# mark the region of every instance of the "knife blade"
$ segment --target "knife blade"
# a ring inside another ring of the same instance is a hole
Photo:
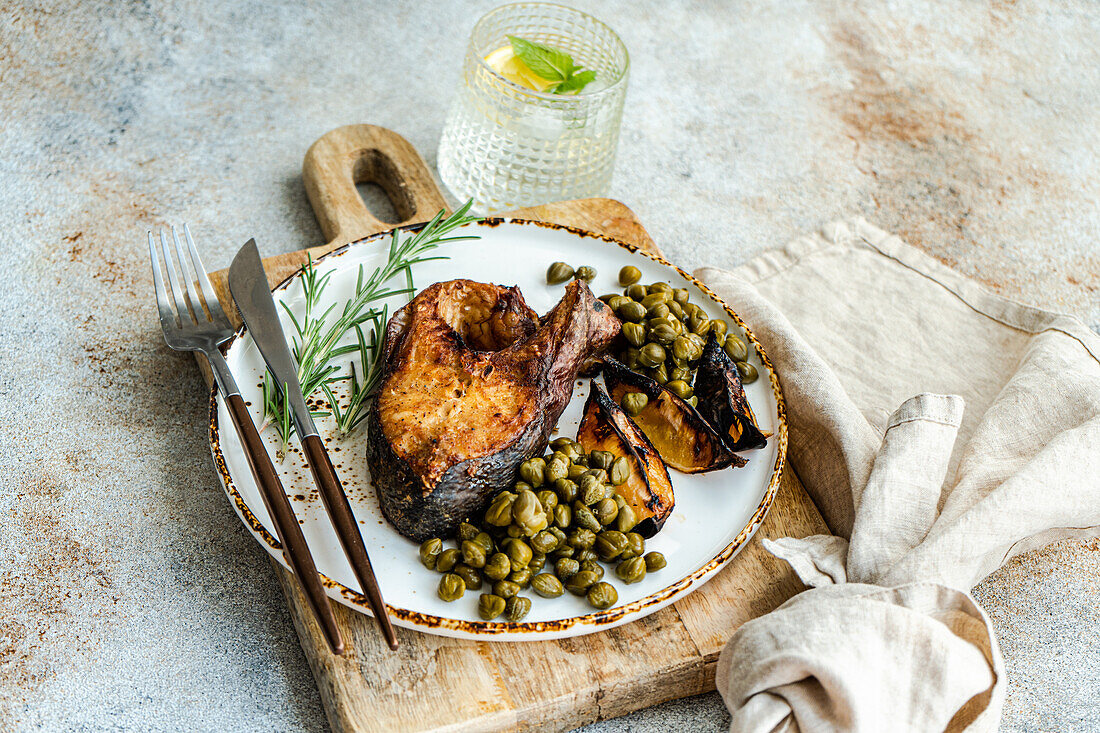
[[[236,255],[229,269],[229,286],[231,294],[245,323],[265,362],[275,378],[278,387],[290,405],[292,418],[299,436],[319,435],[302,392],[298,376],[298,366],[289,348],[281,326],[277,310],[255,240],[251,238]]]
[[[298,366],[288,346],[255,240],[251,238],[235,256],[229,269],[229,289],[247,329],[289,406],[303,452],[328,514],[346,556],[391,649],[397,650],[398,642],[384,603],[358,526],[345,493],[313,421],[298,379]]]

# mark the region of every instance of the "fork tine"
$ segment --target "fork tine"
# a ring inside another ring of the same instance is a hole
[[[186,223],[182,226],[193,266],[196,270],[197,280],[207,307],[214,321],[228,321],[216,295],[192,238],[189,228]]]
[[[165,330],[179,328],[179,323],[165,289],[159,259],[157,255],[152,232],[148,231],[148,242],[153,274],[154,286],[160,319]]]
[[[163,228],[160,232],[161,247],[164,259],[170,287],[176,304],[181,324],[185,322],[185,317],[190,316],[191,320],[197,322],[197,320],[191,312],[178,283],[172,256],[169,250],[166,236]]]
[[[193,277],[192,268],[188,264],[188,259],[185,255],[175,227],[171,226],[171,231],[176,253],[178,258],[182,278],[185,283],[187,297],[197,321],[208,321],[207,313],[203,309],[203,304],[195,285],[198,276]]]

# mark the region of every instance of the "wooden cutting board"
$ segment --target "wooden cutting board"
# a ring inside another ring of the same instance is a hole
[[[557,641],[493,643],[444,638],[398,628],[400,650],[391,653],[373,619],[333,603],[349,651],[343,658],[332,655],[293,576],[274,560],[272,566],[286,596],[295,627],[320,690],[328,720],[335,731],[417,731],[568,730],[596,720],[611,718],[673,699],[713,690],[717,656],[737,626],[773,609],[804,588],[790,569],[762,550],[758,538],[800,537],[829,531],[788,463],[774,503],[756,537],[711,581],[680,601],[640,621],[591,635]],[[403,224],[425,221],[447,205],[424,161],[406,140],[387,129],[355,124],[326,134],[307,151],[303,171],[304,184],[328,244],[263,260],[273,286],[297,270],[310,252],[315,257],[343,244]],[[519,210],[512,215],[583,228],[653,251],[660,251],[632,212],[620,202],[603,198],[568,201]],[[354,184],[373,181],[385,190],[402,221],[398,224],[381,222],[369,212]],[[224,271],[211,275],[222,303],[230,303]],[[700,263],[677,263],[689,269]]]

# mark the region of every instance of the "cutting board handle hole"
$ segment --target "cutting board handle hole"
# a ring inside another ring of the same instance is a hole
[[[413,218],[418,212],[399,169],[387,155],[376,149],[360,150],[353,167],[353,178],[359,195],[369,212],[379,221],[390,224],[396,224]]]
[[[388,194],[382,186],[376,183],[368,181],[356,183],[356,188],[368,211],[378,220],[388,224],[398,224],[406,218],[399,215]]]

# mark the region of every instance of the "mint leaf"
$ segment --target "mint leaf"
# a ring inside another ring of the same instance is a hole
[[[513,36],[508,36],[509,41],[516,56],[536,75],[548,81],[564,82],[569,79],[575,68],[571,56],[563,51],[541,44]]]
[[[583,70],[572,75],[567,79],[554,86],[551,91],[556,94],[579,93],[591,82],[595,80],[596,76],[596,72],[592,70]]]

